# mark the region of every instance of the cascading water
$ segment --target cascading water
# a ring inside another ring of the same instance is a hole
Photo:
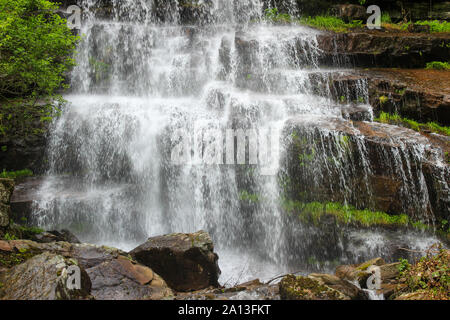
[[[212,234],[219,256],[223,283],[230,284],[259,277],[266,278],[291,269],[299,255],[291,251],[307,250],[307,228],[299,230],[289,225],[279,208],[280,191],[277,174],[264,176],[257,165],[201,165],[187,162],[176,165],[171,162],[171,153],[177,142],[172,138],[177,130],[188,133],[192,150],[203,152],[217,140],[207,138],[210,131],[225,133],[227,129],[253,129],[259,132],[270,132],[272,137],[280,136],[287,120],[293,116],[303,115],[306,121],[316,122],[324,117],[342,119],[342,110],[330,97],[329,89],[318,91],[315,79],[325,83],[330,71],[318,68],[317,31],[299,26],[275,26],[262,22],[263,1],[255,0],[236,1],[228,0],[199,1],[195,11],[174,1],[169,4],[154,0],[116,1],[106,11],[104,0],[82,0],[79,4],[84,10],[85,18],[81,29],[82,39],[78,49],[77,66],[72,74],[72,94],[65,96],[69,103],[62,115],[53,125],[49,148],[49,174],[40,191],[40,200],[36,202],[33,218],[39,225],[49,228],[69,228],[85,242],[111,245],[125,249],[132,249],[148,237],[173,232],[192,232],[204,229]],[[298,243],[286,243],[286,233],[302,233]],[[381,241],[370,254],[378,254],[383,246]],[[275,162],[275,172],[280,171],[278,157]],[[368,91],[361,85],[361,96]],[[341,187],[346,188],[343,174]],[[344,161],[344,155],[334,155]],[[362,100],[360,105],[370,109]]]

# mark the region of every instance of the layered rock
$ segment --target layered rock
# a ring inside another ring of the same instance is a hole
[[[358,70],[349,74],[341,73],[330,74],[330,91],[334,99],[339,99],[344,96],[345,101],[357,101],[363,97],[365,100],[364,94],[368,95],[368,101],[377,115],[381,111],[393,113],[397,113],[402,116],[424,123],[432,121],[445,125],[450,125],[450,72],[433,70],[384,69],[372,69],[368,70]],[[367,93],[361,91],[361,87],[367,87]]]
[[[426,62],[435,61],[448,61],[450,58],[450,54],[448,49],[450,45],[450,35],[446,34],[404,34],[388,33],[372,31],[364,31],[366,32],[334,33],[326,33],[322,34],[317,37],[319,47],[322,51],[320,62],[326,65],[336,65],[336,63],[344,65],[360,67],[392,67],[415,68],[425,68]]]
[[[131,256],[139,262],[153,269],[164,278],[170,287],[177,291],[193,291],[202,289],[212,286],[218,286],[218,279],[220,274],[220,270],[218,264],[218,257],[214,250],[214,246],[208,232],[200,231],[192,234],[173,234],[150,238],[143,244],[130,252]]]
[[[435,218],[447,220],[450,214],[448,200],[448,185],[450,170],[443,160],[444,154],[440,145],[434,145],[425,137],[411,130],[377,123],[361,122],[351,122],[330,118],[299,118],[289,120],[285,130],[288,147],[286,153],[286,179],[285,192],[289,199],[310,202],[314,201],[348,203],[363,209],[368,208],[394,214],[405,213],[415,219],[432,222]],[[423,170],[429,167],[433,170]]]

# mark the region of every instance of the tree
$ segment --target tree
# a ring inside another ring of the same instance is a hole
[[[57,14],[58,4],[45,0],[0,0],[0,99],[19,97],[32,97],[36,99],[43,96],[53,96],[56,90],[61,87],[67,87],[64,83],[64,73],[75,65],[73,55],[78,37],[73,34],[67,26],[66,21]]]

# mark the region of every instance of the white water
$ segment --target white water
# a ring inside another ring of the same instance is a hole
[[[69,102],[60,119],[54,124],[49,148],[50,174],[41,190],[34,216],[39,224],[48,228],[68,228],[86,242],[110,245],[128,250],[142,243],[147,237],[174,232],[193,232],[203,229],[212,234],[222,271],[221,282],[230,285],[256,278],[267,279],[283,272],[294,271],[286,262],[292,253],[287,252],[284,234],[285,222],[278,207],[280,192],[276,176],[261,176],[258,166],[226,165],[173,165],[170,161],[171,148],[177,143],[171,140],[174,130],[183,129],[194,137],[204,137],[206,129],[270,129],[274,135],[280,134],[288,118],[301,115],[315,124],[325,117],[342,119],[340,107],[330,99],[327,91],[320,95],[314,93],[310,78],[313,73],[326,79],[330,71],[318,68],[317,31],[297,26],[278,26],[249,22],[262,18],[262,1],[255,0],[239,1],[225,0],[205,1],[211,4],[203,15],[197,17],[201,26],[184,26],[180,24],[181,16],[176,3],[162,15],[154,16],[153,1],[117,1],[114,8],[114,18],[109,20],[98,19],[93,15],[98,4],[96,0],[86,0],[81,3],[88,14],[81,31],[83,38],[78,50],[77,66],[72,75],[73,92],[65,97]],[[243,190],[259,195],[260,204],[255,209],[243,208],[241,199]],[[381,242],[373,253],[379,253],[383,246]],[[369,239],[358,248],[369,246]]]

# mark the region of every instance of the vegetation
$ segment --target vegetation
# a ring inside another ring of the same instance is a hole
[[[260,200],[260,198],[258,194],[253,194],[248,192],[248,191],[245,190],[240,193],[239,198],[240,201],[243,201],[251,203],[258,203]]]
[[[415,24],[420,25],[425,25],[430,26],[430,31],[432,32],[441,33],[446,32],[450,32],[450,22],[434,20],[435,21],[421,21],[415,22]]]
[[[24,249],[20,249],[16,252],[3,252],[3,254],[0,250],[0,267],[4,267],[9,268],[20,264],[40,253],[32,250],[26,249],[22,248]]]
[[[363,21],[355,20],[350,23],[346,23],[345,21],[340,18],[332,16],[321,16],[307,17],[297,18],[293,17],[288,14],[279,13],[278,9],[274,8],[272,9],[266,9],[265,14],[265,19],[272,22],[279,23],[296,23],[305,25],[323,30],[328,30],[336,32],[345,32],[352,28],[360,27],[363,25]]]
[[[426,69],[431,70],[450,70],[450,63],[446,62],[433,61],[428,63],[427,62]]]
[[[12,179],[16,179],[26,177],[33,176],[33,172],[32,171],[28,169],[23,169],[25,170],[13,171],[7,172],[6,170],[2,170],[4,171],[0,173],[0,178]]]
[[[350,23],[347,23],[343,20],[337,17],[329,16],[316,16],[314,17],[304,17],[299,20],[299,23],[305,25],[323,30],[327,30],[335,32],[345,32],[349,31],[349,29],[361,27],[363,26],[363,21],[359,20],[354,20]]]
[[[405,294],[411,294],[422,297],[420,299],[443,300],[450,300],[450,251],[444,249],[440,246],[438,247],[434,246],[427,251],[427,255],[421,258],[416,264],[412,265],[406,260],[400,260],[399,271],[400,273],[399,278],[403,278],[406,286],[399,291],[396,295]]]
[[[40,97],[55,96],[55,91],[61,87],[67,87],[63,84],[64,78],[64,73],[74,66],[73,54],[75,49],[77,38],[66,25],[66,20],[61,18],[55,11],[58,7],[55,3],[45,0],[0,0],[0,99],[6,99],[29,96],[36,100]]]
[[[326,216],[334,216],[338,223],[351,224],[355,224],[368,227],[369,226],[402,226],[404,227],[411,226],[415,228],[428,229],[428,226],[420,222],[413,222],[406,214],[398,215],[392,215],[382,212],[365,209],[366,210],[359,210],[349,205],[345,205],[331,202],[327,203],[313,202],[309,203],[305,203],[297,201],[284,201],[283,206],[284,210],[290,213],[298,214],[300,219],[305,222],[311,222],[316,225],[319,225],[321,219]]]
[[[418,132],[424,131],[428,131],[448,136],[450,136],[450,127],[441,126],[434,122],[429,122],[425,124],[421,123],[405,118],[404,118],[397,114],[392,114],[384,112],[381,112],[380,116],[374,120],[383,123],[397,125],[406,127]]]

